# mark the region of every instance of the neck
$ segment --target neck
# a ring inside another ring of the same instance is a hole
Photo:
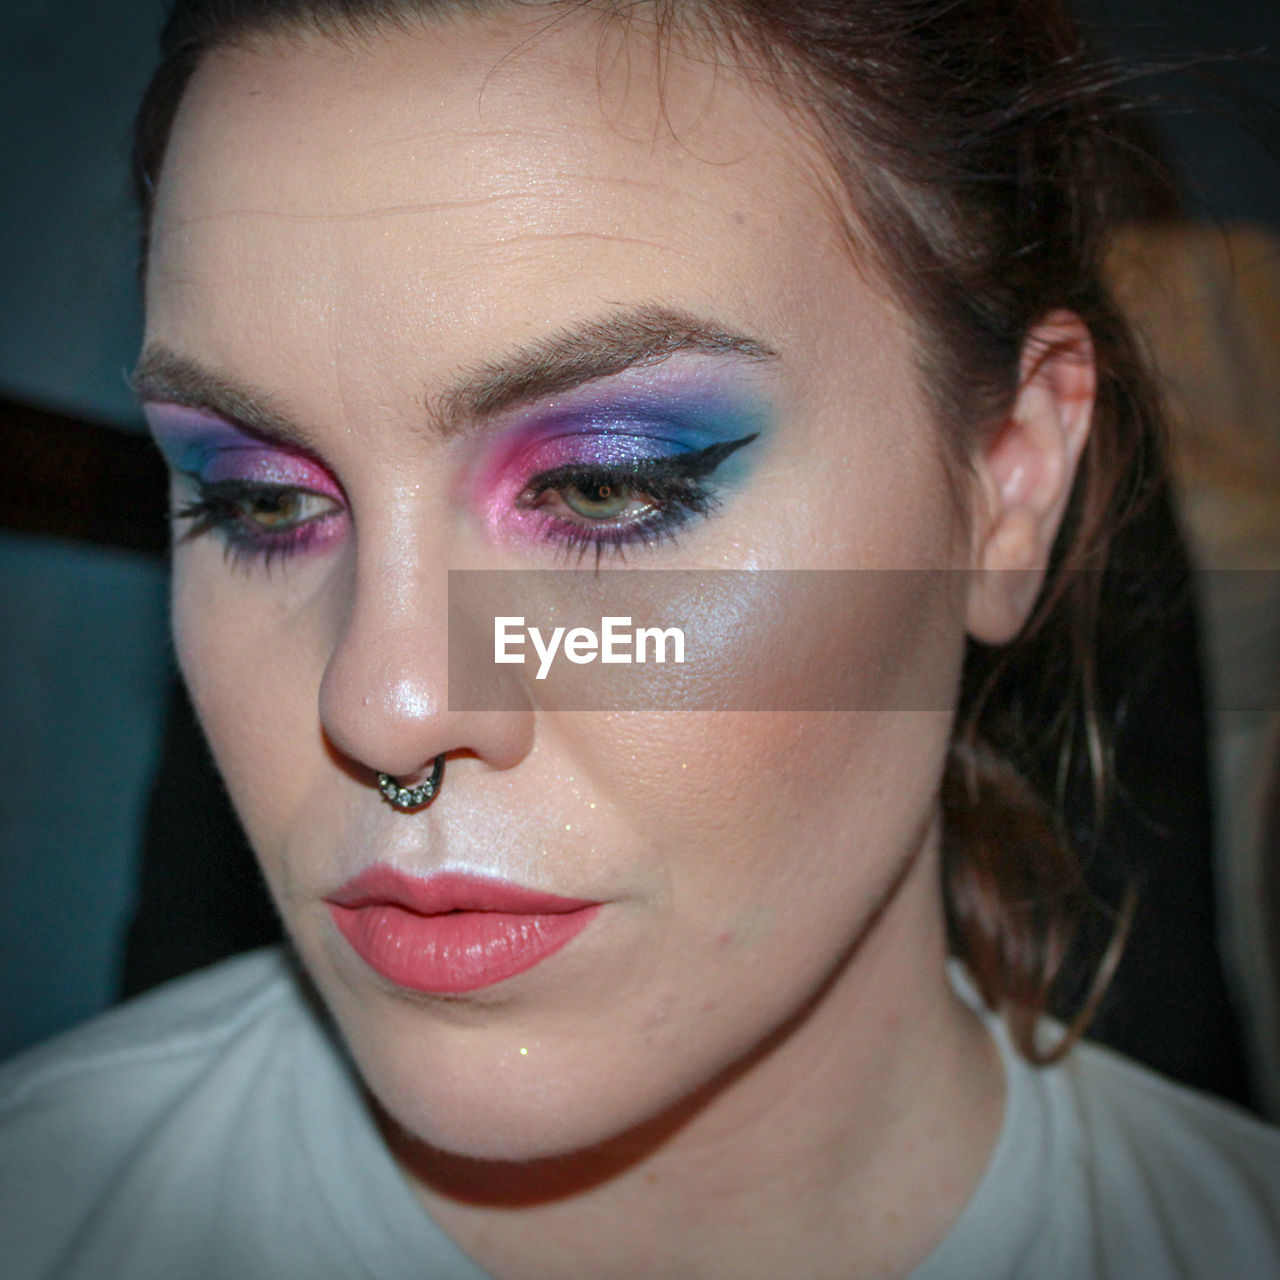
[[[746,1060],[673,1111],[598,1148],[565,1157],[521,1163],[477,1161],[436,1151],[386,1130],[396,1155],[434,1219],[493,1276],[529,1280],[674,1274],[693,1280],[731,1275],[742,1278],[901,1275],[923,1259],[946,1232],[982,1174],[999,1128],[1004,1089],[996,1051],[980,1021],[954,997],[946,977],[935,833],[906,867],[845,962],[809,1006]]]

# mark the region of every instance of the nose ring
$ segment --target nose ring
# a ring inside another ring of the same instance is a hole
[[[443,779],[445,757],[443,753],[435,757],[433,770],[431,776],[419,786],[409,788],[401,787],[393,777],[381,771],[377,775],[377,785],[383,797],[395,808],[402,811],[413,810],[428,804],[437,794]]]

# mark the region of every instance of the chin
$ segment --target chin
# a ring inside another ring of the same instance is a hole
[[[552,1009],[496,990],[477,1001],[426,1002],[350,989],[340,982],[325,997],[368,1091],[401,1135],[438,1152],[488,1162],[530,1162],[583,1153],[593,1166],[637,1152],[680,1123],[691,1103],[754,1044],[751,1025],[723,1025],[716,1036],[700,1038],[678,1017],[666,1027],[647,1026],[635,1009],[604,1009],[589,1001]]]
[[[670,1110],[681,1095],[678,1087],[668,1096],[662,1091],[656,1062],[646,1081],[621,1077],[599,1060],[608,1053],[604,1037],[585,1055],[568,1046],[558,1049],[543,1046],[515,1062],[507,1049],[484,1042],[501,1038],[479,1031],[452,1045],[442,1044],[439,1034],[429,1036],[430,1045],[407,1046],[396,1038],[350,1043],[364,1080],[386,1117],[408,1138],[443,1153],[488,1162],[528,1162],[565,1156],[604,1146]]]

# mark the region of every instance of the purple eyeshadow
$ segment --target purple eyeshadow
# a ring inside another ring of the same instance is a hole
[[[231,481],[307,489],[340,500],[342,495],[325,469],[304,454],[286,445],[271,443],[205,411],[172,404],[148,404],[144,409],[151,432],[172,470],[206,484]]]
[[[589,386],[550,405],[517,415],[493,446],[478,472],[473,491],[475,505],[498,533],[542,536],[543,519],[537,512],[519,508],[518,497],[540,474],[568,466],[599,469],[632,467],[661,458],[668,458],[767,432],[770,415],[763,398],[751,390],[731,389],[687,375],[655,378],[649,370],[631,376],[632,385]],[[717,484],[738,482],[750,468],[749,451],[734,455],[717,474]],[[646,372],[656,385],[635,384]]]
[[[191,520],[190,533],[213,532],[221,538],[231,558],[268,561],[326,545],[342,532],[345,523],[325,516],[304,516],[299,522],[272,527],[252,517],[254,512],[269,512],[281,502],[316,501],[303,495],[318,495],[341,506],[344,497],[328,471],[309,456],[287,444],[272,442],[205,411],[167,403],[149,403],[143,408],[155,440],[186,493],[187,500],[178,499],[177,513]]]
[[[751,374],[718,359],[695,357],[632,370],[504,414],[480,434],[463,479],[468,502],[496,541],[553,542],[571,548],[599,550],[671,536],[689,519],[715,509],[722,487],[732,487],[750,473],[761,450],[746,447],[771,431],[770,404]],[[162,453],[192,499],[180,509],[194,533],[215,532],[235,555],[271,558],[327,543],[349,523],[305,513],[317,494],[345,510],[343,492],[327,468],[300,449],[239,426],[209,411],[154,401],[144,406],[148,423]],[[303,514],[276,518],[282,503],[296,512],[301,501]]]

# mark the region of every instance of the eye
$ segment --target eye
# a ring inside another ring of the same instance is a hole
[[[568,547],[576,547],[584,553],[594,546],[598,559],[604,550],[618,550],[630,543],[645,543],[672,537],[692,516],[709,514],[718,503],[710,478],[724,460],[757,437],[753,435],[676,455],[604,465],[587,463],[558,466],[533,477],[516,498],[517,507],[536,513],[544,520],[543,537]]]
[[[231,505],[235,508],[242,519],[265,530],[275,532],[292,529],[309,520],[335,512],[339,509],[333,500],[318,494],[296,489],[261,488],[247,493],[243,497],[231,500]]]
[[[577,514],[594,519],[608,519],[627,514],[632,503],[632,490],[630,485],[610,482],[605,482],[582,488],[572,486],[564,491],[562,497],[566,505]],[[645,503],[646,508],[653,504]]]
[[[344,510],[341,504],[332,497],[301,488],[236,480],[201,482],[198,477],[187,476],[197,492],[194,500],[174,512],[178,519],[193,521],[183,538],[189,540],[210,532],[221,537],[233,558],[261,557],[266,560],[300,551]]]
[[[587,520],[598,521],[613,521],[631,519],[646,515],[660,505],[660,499],[643,491],[627,476],[603,473],[599,475],[577,477],[557,489],[545,489],[530,501],[528,505],[550,512],[563,509]]]

